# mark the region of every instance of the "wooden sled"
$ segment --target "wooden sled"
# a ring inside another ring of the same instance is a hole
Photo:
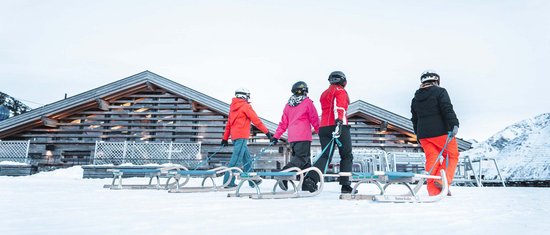
[[[229,193],[227,197],[248,197],[254,199],[282,199],[291,198],[312,197],[321,193],[323,189],[324,183],[323,177],[322,177],[317,190],[313,192],[305,191],[301,190],[304,178],[304,176],[309,172],[314,171],[321,176],[322,172],[316,167],[312,167],[302,170],[296,167],[292,167],[279,172],[252,172],[235,174],[240,181],[238,185],[235,193]],[[256,182],[262,181],[265,177],[271,177],[276,180],[276,181],[271,192],[263,193]],[[240,193],[242,187],[245,182],[251,182],[255,191],[254,193]],[[287,179],[289,187],[287,191],[277,190],[279,182]]]
[[[238,187],[228,187],[234,174],[232,173],[240,173],[243,171],[237,167],[222,167],[206,170],[188,170],[170,171],[168,181],[174,178],[175,182],[175,188],[170,189],[168,192],[171,193],[186,193],[201,192],[224,191],[233,191]],[[213,178],[223,177],[227,171],[230,173],[230,177],[228,181],[221,185],[217,185]],[[200,186],[192,187],[187,186],[187,185],[191,178],[197,178],[198,176],[203,178],[202,182]],[[205,183],[210,180],[211,184]]]
[[[408,202],[423,203],[436,202],[446,197],[449,190],[446,175],[444,170],[440,170],[440,176],[409,173],[410,172],[385,172],[363,173],[351,173],[351,177],[357,181],[354,186],[351,194],[341,194],[339,199],[350,200],[370,200],[378,202]],[[432,196],[420,196],[418,193],[427,179],[441,180],[442,184],[442,189],[440,194]],[[381,192],[378,194],[357,194],[357,188],[364,183],[374,183]],[[392,195],[385,193],[388,187],[397,184],[403,185],[408,189],[409,193],[402,195]],[[412,186],[412,184],[416,183],[413,188]]]

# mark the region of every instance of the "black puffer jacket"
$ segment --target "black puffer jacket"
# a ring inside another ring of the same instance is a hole
[[[445,89],[437,86],[430,86],[425,88],[421,88],[417,90],[411,104],[412,121],[414,129],[418,139],[434,137],[448,134],[448,132],[452,130],[453,126],[459,126],[459,122],[453,108],[449,95]]]

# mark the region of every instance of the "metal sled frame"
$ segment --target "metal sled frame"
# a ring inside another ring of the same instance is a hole
[[[168,192],[171,193],[186,193],[201,192],[224,191],[232,191],[236,189],[236,187],[228,187],[235,172],[240,173],[243,171],[237,167],[223,167],[219,167],[207,170],[191,170],[169,171],[169,181],[174,178],[175,182],[175,188],[170,189]],[[201,186],[193,187],[186,187],[187,183],[189,182],[192,177],[201,177],[203,178]],[[221,185],[216,185],[214,178],[223,177],[226,172],[230,172],[230,176],[229,180],[225,183]],[[207,186],[206,183],[209,179],[211,183],[211,186]]]
[[[166,167],[155,169],[109,169],[106,171],[112,172],[113,176],[112,183],[104,185],[103,187],[115,190],[130,189],[154,189],[158,190],[163,189],[167,189],[172,186],[174,186],[174,183],[170,184],[169,172],[188,169],[182,166],[176,166],[174,167]],[[148,184],[123,184],[122,177],[126,173],[143,173],[147,175],[145,176],[150,178]],[[161,185],[160,180],[161,177],[168,177],[168,179],[164,185]],[[156,184],[152,184],[154,179],[156,179]]]
[[[282,199],[291,198],[312,197],[321,193],[323,189],[324,183],[323,177],[320,177],[321,179],[317,190],[313,192],[305,191],[301,191],[302,186],[305,174],[309,172],[314,171],[321,176],[324,174],[316,167],[310,167],[303,170],[296,167],[292,167],[279,172],[256,172],[236,174],[237,178],[241,180],[235,193],[229,193],[227,197],[248,197],[254,199]],[[276,180],[276,181],[271,192],[263,193],[256,182],[264,179],[261,177],[271,177]],[[256,193],[240,193],[241,188],[245,182],[251,182]],[[289,185],[293,185],[291,190],[290,186],[287,191],[277,191],[279,181],[287,180]],[[297,184],[293,181],[298,181],[298,184]]]
[[[352,200],[371,200],[379,202],[408,202],[423,203],[436,202],[446,197],[449,189],[445,171],[441,169],[440,176],[409,173],[407,172],[386,172],[364,173],[346,173],[352,176],[354,180],[359,180],[355,184],[351,193],[352,194],[341,194],[339,199]],[[427,179],[432,179],[441,180],[442,184],[442,189],[440,194],[432,196],[420,196],[418,193]],[[364,183],[374,183],[379,188],[380,193],[376,195],[361,194],[357,194],[357,188]],[[402,195],[387,195],[386,190],[390,185],[400,184],[405,186],[410,191],[406,194]],[[410,185],[416,182],[414,188]]]

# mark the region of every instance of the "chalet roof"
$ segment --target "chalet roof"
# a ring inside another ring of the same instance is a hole
[[[85,103],[94,102],[96,99],[112,95],[138,85],[149,83],[164,89],[175,94],[189,99],[207,107],[212,110],[229,116],[229,104],[216,99],[149,71],[145,71],[134,75],[105,85],[79,94],[35,109],[25,113],[5,120],[0,122],[0,133],[24,125],[35,122],[40,121],[43,116],[48,117],[69,109],[76,107]],[[275,131],[278,125],[261,117],[262,121],[270,131]]]
[[[391,125],[399,129],[412,133],[414,133],[412,122],[410,119],[404,117],[381,108],[361,100],[357,100],[350,104],[348,108],[348,116],[359,115],[366,115],[375,119],[388,122]],[[461,151],[467,150],[471,148],[471,143],[467,141],[457,138],[458,146]]]

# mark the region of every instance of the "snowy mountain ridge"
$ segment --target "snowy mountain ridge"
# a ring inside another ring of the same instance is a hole
[[[550,113],[545,113],[530,119],[524,120],[507,127],[503,130],[497,133],[484,142],[474,144],[473,148],[462,153],[462,156],[468,156],[472,159],[478,159],[479,157],[494,158],[497,160],[501,173],[506,180],[550,180]],[[496,169],[485,161],[482,174],[489,178],[495,178],[497,174]]]

